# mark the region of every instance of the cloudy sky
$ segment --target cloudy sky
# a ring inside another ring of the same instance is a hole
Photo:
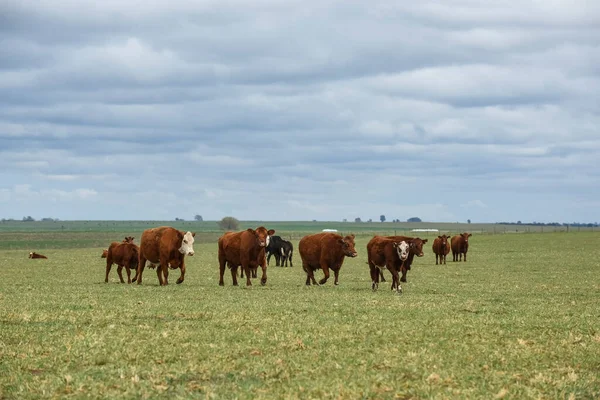
[[[340,220],[419,217],[428,221],[495,221],[600,222],[600,2],[589,0],[502,1],[482,2],[478,0],[434,1],[221,0],[184,2],[103,0],[1,0],[0,5],[0,217],[20,219],[28,214],[36,218],[133,220],[191,218],[196,214],[212,220],[231,215],[243,220]]]

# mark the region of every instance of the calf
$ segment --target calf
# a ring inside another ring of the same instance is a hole
[[[194,256],[194,251],[193,246],[195,233],[180,231],[171,227],[162,226],[145,230],[142,234],[139,250],[139,260],[136,277],[131,281],[142,283],[142,276],[146,261],[150,262],[153,266],[157,266],[157,276],[160,285],[168,285],[168,280],[169,268],[174,269],[180,268],[180,276],[175,283],[180,284],[185,280],[185,255]]]
[[[414,259],[414,256],[421,257],[424,255],[423,250],[423,246],[429,239],[425,239],[403,236],[375,236],[369,243],[373,242],[372,246],[374,246],[376,254],[381,254],[383,251],[382,244],[384,243],[383,239],[390,239],[398,243],[405,240],[409,245],[409,255],[407,259],[404,263],[404,266],[401,270],[402,273],[401,282],[406,282],[407,271],[411,269],[412,263]],[[380,271],[381,282],[385,282],[383,271]]]
[[[130,241],[119,243],[115,242],[110,245],[107,251],[107,256],[105,283],[108,283],[108,279],[111,268],[114,263],[118,265],[117,271],[121,283],[124,283],[122,272],[123,267],[125,267],[128,279],[126,283],[131,283],[131,270],[137,271],[139,259],[139,247]]]
[[[376,291],[378,288],[380,273],[386,267],[392,274],[392,284],[391,289],[398,293],[402,293],[402,289],[399,282],[399,272],[403,271],[404,265],[409,256],[410,246],[405,240],[398,242],[391,239],[387,239],[376,236],[367,244],[368,260],[372,282],[372,290]]]
[[[271,256],[275,256],[276,266],[280,266],[281,260],[281,254],[283,239],[279,236],[269,235],[269,240],[265,250],[267,257],[267,264],[269,264]]]
[[[472,235],[472,234],[465,232],[458,235],[453,236],[451,240],[451,248],[453,256],[453,261],[461,261],[464,253],[464,262],[468,261],[467,260],[467,253],[469,245],[468,240]]]
[[[293,251],[293,245],[290,241],[283,240],[281,244],[281,266],[288,266],[288,259],[289,261],[290,267],[293,267],[292,259]]]
[[[35,252],[30,252],[28,258],[33,259],[47,259],[47,257],[41,254],[39,254]]]
[[[318,269],[323,269],[324,276],[318,283],[322,285],[327,281],[330,275],[329,270],[333,270],[335,278],[334,284],[338,285],[339,272],[345,257],[356,257],[357,253],[355,247],[354,235],[350,235],[343,237],[334,233],[325,232],[304,236],[299,243],[299,252],[302,260],[303,268],[307,275],[306,281],[306,285],[310,286],[311,282],[316,286],[317,283],[314,277],[314,271]]]
[[[274,230],[268,230],[262,226],[255,229],[248,229],[244,231],[236,232],[228,232],[219,238],[218,245],[218,255],[220,271],[219,285],[224,287],[224,273],[227,265],[231,270],[233,285],[237,287],[237,267],[241,266],[246,276],[246,286],[252,286],[250,279],[253,269],[257,269],[259,265],[262,267],[261,285],[265,285],[267,280],[267,261],[265,255],[266,248],[269,244],[270,238],[275,232]]]
[[[436,259],[436,265],[438,265],[438,256],[439,258],[439,264],[446,264],[446,257],[450,250],[450,245],[449,241],[450,237],[444,234],[444,235],[439,236],[433,241],[432,249],[435,255]]]

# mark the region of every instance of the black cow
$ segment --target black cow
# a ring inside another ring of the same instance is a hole
[[[282,245],[283,239],[279,236],[274,235],[269,237],[269,243],[266,247],[267,265],[269,264],[272,254],[275,258],[276,266],[280,266],[282,251]]]
[[[281,249],[281,267],[286,266],[287,268],[288,261],[289,259],[289,267],[293,267],[292,259],[293,251],[293,246],[291,242],[284,240],[282,240]]]

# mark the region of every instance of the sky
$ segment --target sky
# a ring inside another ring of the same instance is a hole
[[[366,220],[419,218],[437,222],[502,222],[600,222],[600,2],[589,0],[501,1],[457,0],[390,1],[266,0],[165,1],[81,0],[1,0],[0,5],[0,218],[58,218],[62,220],[191,220],[197,213],[207,221],[233,216],[241,220]]]

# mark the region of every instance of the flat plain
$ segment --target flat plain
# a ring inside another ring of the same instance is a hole
[[[324,286],[306,287],[297,247],[299,238],[310,231],[310,223],[280,225],[279,234],[292,238],[295,248],[292,268],[276,267],[271,259],[266,286],[232,287],[229,270],[225,276],[225,287],[218,287],[217,232],[199,229],[195,257],[188,257],[185,283],[174,285],[178,272],[171,272],[169,287],[159,287],[154,271],[146,269],[143,285],[120,284],[114,266],[108,284],[104,284],[105,260],[100,258],[102,248],[130,233],[138,239],[145,226],[121,224],[109,230],[105,225],[81,224],[81,229],[70,226],[56,230],[34,227],[26,230],[0,229],[0,399],[76,398],[192,398],[285,399],[360,398],[480,398],[591,399],[600,397],[600,232],[586,232],[473,234],[467,261],[436,265],[431,248],[433,233],[418,234],[429,239],[424,257],[416,259],[401,296],[389,291],[390,274],[376,293],[371,290],[365,247],[373,232],[356,229],[358,258],[345,260],[337,287],[331,278]],[[31,260],[26,257],[31,250],[48,255],[48,260]]]

